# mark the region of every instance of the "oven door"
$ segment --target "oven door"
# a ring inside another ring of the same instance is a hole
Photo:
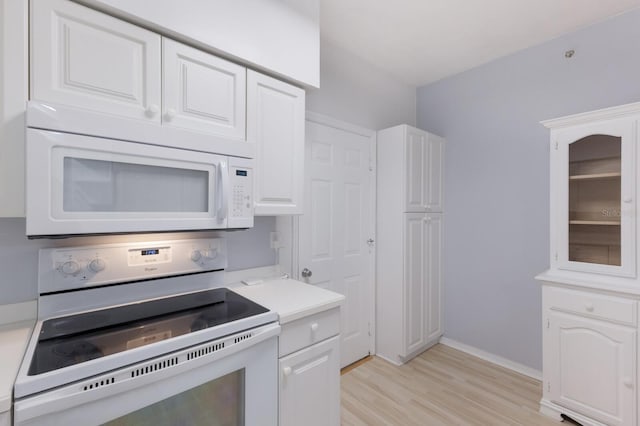
[[[142,232],[227,228],[227,220],[229,189],[228,158],[212,154],[109,139],[28,128],[27,133],[26,169],[27,193],[27,236],[34,236]]]
[[[276,323],[264,326],[126,367],[98,376],[18,400],[14,404],[14,425],[96,425],[125,426],[201,425],[276,426],[278,422],[278,383],[277,336],[281,328]]]

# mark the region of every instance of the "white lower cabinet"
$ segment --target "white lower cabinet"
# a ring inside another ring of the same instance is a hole
[[[636,425],[637,395],[637,302],[632,299],[591,292],[546,286],[543,290],[544,318],[544,348],[543,352],[544,374],[544,392],[542,406],[573,418],[583,424]]]
[[[340,308],[333,308],[282,325],[279,347],[280,360],[279,387],[279,425],[284,426],[336,426],[340,424]]]
[[[339,335],[280,359],[280,426],[295,426],[299,425],[316,426],[340,425],[340,378]]]

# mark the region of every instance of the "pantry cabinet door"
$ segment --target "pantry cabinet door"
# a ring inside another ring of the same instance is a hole
[[[429,148],[427,142],[428,136],[426,132],[405,125],[406,139],[405,143],[406,179],[406,199],[405,212],[422,212],[426,211],[428,197],[429,195],[428,172],[428,152]]]
[[[163,37],[163,113],[162,120],[164,125],[185,128],[241,140],[245,140],[246,80],[246,68],[169,39]]]
[[[636,329],[553,311],[549,313],[548,327],[545,333],[545,377],[548,381],[547,393],[552,402],[578,412],[608,425],[636,425]]]
[[[62,104],[111,114],[160,123],[160,104],[161,100],[160,73],[161,39],[159,35],[72,2],[60,0],[31,1],[31,99]]]
[[[428,310],[427,276],[428,258],[428,232],[425,215],[420,213],[408,213],[405,219],[404,234],[405,247],[404,308],[405,321],[404,332],[404,346],[402,356],[407,356],[425,346],[427,340]]]
[[[305,121],[305,91],[299,88],[248,69],[247,74],[247,141],[256,143],[256,167],[254,191],[255,215],[274,215],[301,214],[303,208]]]
[[[443,212],[444,158],[445,140],[438,136],[429,134],[427,146],[427,176],[426,187],[427,195],[425,208],[427,212]]]

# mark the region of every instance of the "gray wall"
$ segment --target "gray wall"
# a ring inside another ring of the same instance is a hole
[[[28,240],[25,235],[25,218],[0,218],[0,305],[37,299],[37,257],[39,248],[94,244],[157,240],[173,238],[206,237],[204,236],[222,237],[227,240],[229,259],[227,271],[271,265],[275,264],[275,251],[270,248],[269,232],[275,230],[275,217],[256,217],[254,228],[242,231],[229,231],[165,234],[150,234],[122,236],[80,237],[58,240],[39,239],[35,240]]]
[[[640,9],[528,49],[461,74],[418,89],[417,102],[417,126],[447,137],[445,184],[445,336],[537,369],[541,369],[541,290],[533,277],[549,267],[549,179],[548,130],[538,123],[542,120],[632,102],[640,101]],[[572,59],[564,59],[564,52],[570,49],[577,51]]]
[[[367,62],[324,39],[321,42],[321,75],[320,90],[307,90],[306,103],[307,110],[325,115],[370,129],[377,130],[403,123],[414,125],[416,118],[416,88],[398,81],[395,77],[377,69]]]

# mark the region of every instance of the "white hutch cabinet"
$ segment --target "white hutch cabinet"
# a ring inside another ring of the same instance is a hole
[[[442,292],[443,184],[443,165],[444,139],[421,130],[402,125],[379,131],[377,137],[378,174],[377,179],[377,265],[376,275],[377,289],[376,354],[396,364],[401,364],[438,342],[443,330]]]
[[[551,167],[550,191],[551,225],[550,269],[536,278],[542,282],[543,332],[543,395],[540,411],[555,417],[566,415],[585,425],[637,425],[638,407],[638,300],[640,296],[640,283],[637,277],[637,200],[638,126],[640,119],[640,102],[543,122],[551,131],[550,151]]]

